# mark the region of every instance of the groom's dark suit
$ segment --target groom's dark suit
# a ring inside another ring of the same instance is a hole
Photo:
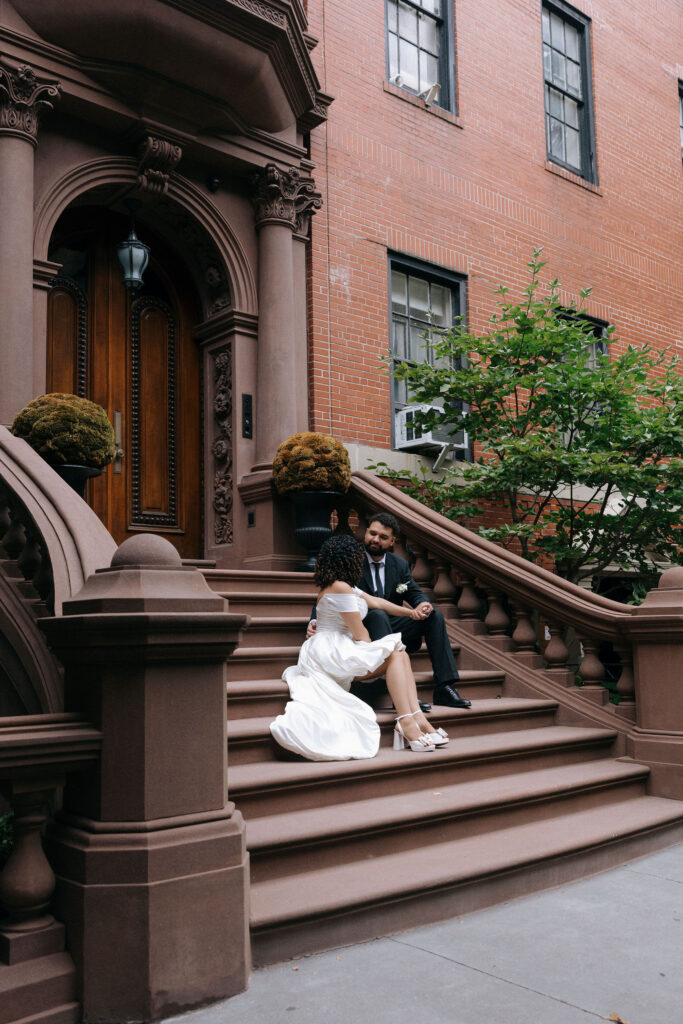
[[[427,618],[420,620],[389,616],[383,611],[371,608],[363,621],[372,640],[378,639],[392,632],[400,632],[409,654],[419,649],[424,638],[433,668],[435,686],[456,681],[459,676],[442,613],[434,608]],[[384,599],[399,606],[405,602],[413,608],[429,600],[413,579],[407,561],[388,551],[385,556]],[[359,588],[370,594],[376,594],[375,586],[369,561],[366,556]],[[405,585],[405,589],[397,593],[397,587]]]

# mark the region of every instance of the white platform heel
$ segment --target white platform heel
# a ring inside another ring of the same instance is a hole
[[[422,733],[418,739],[412,740],[406,737],[400,723],[403,718],[412,717],[412,713],[398,716],[395,721],[396,723],[394,732],[393,747],[394,750],[402,750],[407,744],[412,751],[434,751],[435,745],[428,736]]]
[[[441,747],[446,745],[449,741],[449,737],[445,730],[441,727],[433,728],[431,732],[422,734],[436,747]],[[421,712],[414,712],[413,715],[414,716]]]

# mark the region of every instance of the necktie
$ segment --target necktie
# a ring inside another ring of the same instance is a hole
[[[380,574],[380,564],[373,563],[373,567],[375,575],[375,589],[377,597],[383,598],[384,594]]]

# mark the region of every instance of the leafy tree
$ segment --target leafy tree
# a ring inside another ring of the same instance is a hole
[[[430,341],[434,363],[398,364],[396,375],[407,382],[412,401],[440,407],[421,418],[422,429],[447,426],[452,434],[464,428],[476,445],[473,463],[454,463],[439,480],[427,469],[408,479],[381,463],[373,468],[403,482],[412,495],[454,519],[465,519],[483,536],[514,548],[529,560],[552,560],[558,573],[574,583],[614,563],[627,570],[653,574],[657,560],[678,561],[681,511],[683,504],[683,381],[676,358],[643,345],[615,353],[611,327],[597,344],[594,325],[576,307],[563,305],[557,280],[541,285],[541,250],[535,250],[529,267],[530,281],[520,302],[509,301],[507,287],[498,287],[498,308],[484,334],[470,332],[462,319]],[[502,511],[498,526],[476,526],[476,522],[493,505]]]

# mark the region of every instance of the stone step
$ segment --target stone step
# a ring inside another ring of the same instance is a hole
[[[484,778],[504,778],[506,774],[547,768],[610,756],[612,746],[617,734],[612,730],[563,726],[550,726],[479,735],[454,736],[448,745],[432,752],[395,751],[389,746],[381,746],[376,758],[338,762],[311,762],[297,758],[232,765],[229,752],[228,780],[230,799],[235,801],[247,821],[253,818],[306,808],[337,805],[351,801],[428,789]],[[456,714],[466,716],[472,712],[463,711]]]
[[[680,840],[683,835],[683,802],[640,796],[627,800],[558,814],[536,822],[512,825],[480,834],[449,839],[364,860],[355,859],[329,867],[312,866],[306,873],[254,883],[251,893],[253,963],[258,966],[442,920],[606,868]]]
[[[252,884],[307,872],[313,863],[317,869],[373,859],[383,855],[467,837],[514,825],[527,824],[584,808],[602,806],[644,795],[649,770],[640,764],[606,759],[509,775],[502,779],[485,779],[346,803],[329,808],[323,806],[250,820],[247,827],[247,843],[250,855]]]
[[[79,1019],[79,1008],[76,1002],[76,987],[74,966],[71,958],[65,951],[24,961],[10,966],[0,963],[0,1024],[7,1024],[34,1019],[43,1024],[75,1024]]]
[[[252,641],[250,629],[245,634],[245,644],[238,646],[228,662],[228,675],[231,680],[254,680],[268,678],[279,678],[286,667],[297,664],[299,651],[302,641],[295,645],[265,645],[259,646]],[[423,644],[422,649],[411,656],[414,673],[429,672],[431,665],[426,648]],[[452,648],[457,661],[459,648],[456,644]]]
[[[277,596],[280,601],[290,594],[298,594],[301,598],[305,595],[311,606],[317,592],[312,573],[249,570],[203,569],[202,572],[210,588],[230,599],[233,592],[240,593],[247,592],[252,595],[261,594],[265,596]]]
[[[264,616],[290,616],[298,618],[304,618],[308,623],[315,598],[315,594],[307,591],[294,591],[278,594],[231,590],[226,592],[218,590],[219,594],[227,599],[229,603],[229,610],[234,613],[248,614],[253,618]]]
[[[227,685],[228,699],[228,716],[231,721],[238,719],[269,716],[274,717],[282,712],[289,696],[287,685],[280,679],[249,679],[239,680],[230,678]],[[498,670],[480,671],[461,672],[461,678],[457,685],[460,694],[472,700],[487,699],[495,699],[501,696],[505,676],[504,672]],[[433,680],[431,671],[422,671],[415,674],[419,695],[426,700],[432,702]],[[379,699],[379,705],[389,707],[391,699],[387,696]]]
[[[454,740],[491,732],[498,733],[521,729],[552,727],[558,704],[554,701],[514,698],[501,700],[478,700],[467,710],[437,707],[430,715],[430,720],[446,729]],[[228,720],[229,761],[232,766],[269,760],[279,760],[281,755],[288,756],[273,739],[269,730],[271,717]],[[382,731],[381,746],[392,746],[395,713],[387,711],[377,711],[377,719]]]

